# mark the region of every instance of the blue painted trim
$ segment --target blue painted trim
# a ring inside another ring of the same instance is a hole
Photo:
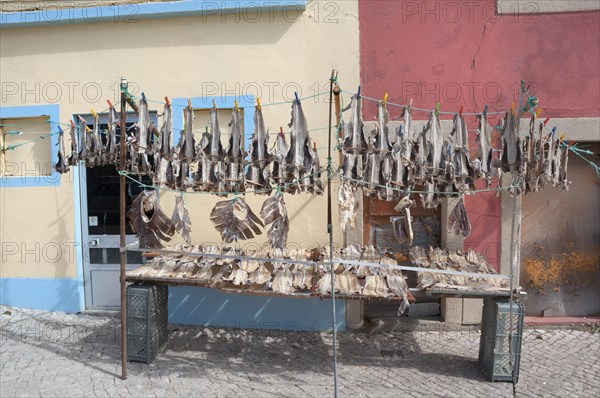
[[[61,179],[60,174],[55,171],[54,166],[58,158],[58,135],[54,134],[50,136],[51,166],[51,174],[42,176],[38,175],[30,176],[11,176],[13,177],[0,176],[0,188],[17,187],[59,186]],[[47,116],[50,121],[58,121],[60,116],[59,104],[53,105],[19,106],[11,107],[0,107],[0,119],[15,118],[27,118]],[[59,131],[56,123],[50,123],[50,132],[53,133]],[[6,156],[10,156],[10,151],[8,151]]]
[[[75,249],[76,268],[78,284],[79,307],[82,309],[86,309],[86,304],[84,278],[84,250],[85,248],[83,236],[88,236],[83,232],[84,225],[82,215],[81,190],[81,174],[84,169],[77,165],[72,167],[71,172],[73,176],[73,189],[74,211],[75,241],[78,245]]]
[[[0,13],[0,27],[18,27],[88,23],[95,23],[104,21],[111,22],[136,23],[139,19],[152,18],[162,18],[201,15],[206,16],[224,14],[258,12],[261,20],[248,16],[248,21],[257,22],[268,19],[273,11],[283,11],[292,22],[297,17],[295,12],[303,12],[306,8],[306,0],[220,0],[216,1],[194,0],[181,0],[179,1],[143,3],[108,6],[99,6],[79,8],[55,9],[50,6],[40,11],[22,11],[4,12]]]
[[[82,284],[80,279],[70,278],[0,278],[0,303],[4,305],[50,311],[58,311],[62,312],[75,313],[83,310],[82,301]]]
[[[216,96],[196,97],[190,98],[193,109],[208,109],[212,108],[214,100],[218,108],[234,108],[234,100],[238,99],[238,107],[244,110],[244,117],[243,121],[244,125],[244,148],[248,149],[251,141],[252,133],[254,129],[254,109],[255,97],[252,95],[245,95],[240,97],[232,96]],[[172,98],[173,112],[173,139],[177,140],[179,136],[177,129],[182,129],[184,125],[183,116],[183,109],[188,105],[188,98]],[[225,122],[229,123],[230,119]]]
[[[266,297],[249,295],[229,294],[213,289],[182,286],[170,286],[169,291],[169,323],[187,324],[233,328],[254,329],[299,330],[305,331],[322,330],[332,330],[332,320],[331,301],[314,298],[307,299],[301,298]],[[336,306],[337,326],[339,331],[345,330],[345,300],[336,300]]]

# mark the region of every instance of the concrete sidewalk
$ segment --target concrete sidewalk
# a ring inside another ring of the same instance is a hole
[[[51,313],[0,306],[1,315],[0,368],[0,395],[4,398],[18,396],[57,396],[64,397],[97,396],[223,396],[264,397],[268,396],[315,397],[332,396],[331,333],[232,330],[196,327],[170,326],[169,346],[153,364],[129,363],[129,379],[120,380],[119,320],[111,317]],[[379,397],[419,396],[478,397],[512,397],[511,383],[492,383],[486,380],[478,365],[479,331],[473,330],[394,333],[341,333],[338,338],[339,368],[339,392],[342,397],[374,396]],[[566,396],[597,397],[600,390],[600,335],[592,329],[544,329],[528,327],[524,334],[520,381],[517,386],[518,396]]]

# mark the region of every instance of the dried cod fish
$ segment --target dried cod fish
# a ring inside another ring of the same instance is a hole
[[[411,200],[409,195],[405,195],[399,202],[395,207],[394,210],[404,215],[400,218],[393,218],[392,224],[396,238],[400,243],[406,242],[409,246],[412,246],[414,239],[414,234],[412,228],[412,220],[410,212],[410,207],[415,203]]]
[[[293,284],[294,276],[290,270],[288,265],[286,265],[276,271],[272,283],[272,288],[273,292],[284,294],[291,294],[295,292],[295,289]]]
[[[358,209],[358,203],[355,197],[355,188],[350,182],[343,180],[340,185],[338,193],[338,203],[340,211],[340,224],[342,229],[346,231],[348,226],[352,228],[356,227],[356,221]]]
[[[289,221],[285,204],[282,193],[276,193],[275,195],[268,198],[264,202],[260,211],[260,215],[264,221],[264,225],[270,225],[267,233],[271,247],[283,249],[286,246],[289,229]]]
[[[69,171],[68,164],[67,166],[65,154],[64,137],[63,138],[64,133],[59,125],[59,130],[58,141],[57,146],[58,144],[58,158],[57,163],[53,166],[58,173],[63,174]]]
[[[279,186],[286,184],[287,180],[288,168],[286,163],[286,159],[289,149],[282,129],[277,136],[275,154],[274,153],[273,170],[272,175],[274,179]]]
[[[115,164],[119,161],[119,157],[120,149],[117,142],[116,130],[118,125],[118,117],[117,112],[113,106],[109,106],[108,121],[107,142],[104,151],[104,159],[103,164]]]
[[[68,159],[68,164],[71,166],[77,166],[79,159],[79,151],[78,138],[76,133],[76,129],[74,124],[71,120],[69,133],[71,144],[71,153]],[[84,131],[85,134],[85,128]]]
[[[456,235],[461,235],[464,237],[469,237],[471,230],[471,226],[464,203],[462,196],[450,214],[448,218],[447,227],[448,232],[451,232]]]
[[[218,202],[212,210],[210,217],[211,221],[215,224],[215,228],[220,232],[222,238],[226,243],[230,243],[234,241],[250,239],[257,235],[263,234],[259,227],[264,227],[262,222],[252,211],[242,198],[236,197],[230,200]]]
[[[344,152],[343,169],[343,173],[344,177],[360,181],[364,176],[364,161],[368,146],[364,131],[364,125],[362,115],[362,97],[358,94],[352,96],[351,104],[345,110],[350,109],[351,113],[350,120],[346,129],[344,129],[346,133],[342,144],[342,148]]]
[[[138,113],[139,117],[136,130],[135,147],[137,147],[135,158],[137,161],[134,167],[134,171],[144,174],[150,174],[152,170],[149,160],[149,155],[152,154],[152,135],[151,130],[152,126],[150,119],[148,104],[145,96],[142,96],[138,105]]]
[[[486,180],[487,185],[489,186],[491,178],[491,160],[492,156],[491,135],[491,130],[487,118],[487,104],[482,113],[478,115],[479,123],[477,131],[477,138],[479,145],[479,154],[478,156],[479,164],[477,176]]]
[[[271,186],[270,181],[270,176],[269,165],[271,161],[271,156],[268,149],[268,143],[269,137],[268,132],[265,128],[261,107],[258,104],[255,109],[254,120],[254,130],[250,145],[250,163],[246,177],[246,183],[252,186],[257,193],[262,194],[269,194]]]
[[[301,183],[307,176],[310,171],[313,161],[310,149],[310,139],[306,119],[300,101],[297,100],[292,103],[292,118],[290,124],[288,125],[291,129],[290,148],[286,157],[286,161],[289,173],[291,178],[294,182],[287,191],[294,193],[301,189]]]
[[[311,166],[309,172],[308,185],[303,188],[312,194],[319,195],[323,195],[324,191],[324,184],[321,178],[321,168],[316,143],[314,143],[313,148],[310,152],[312,160]]]
[[[236,106],[232,112],[232,119],[229,125],[231,129],[230,133],[229,146],[226,153],[227,157],[227,162],[226,162],[228,170],[226,189],[231,192],[244,192],[244,182],[243,161],[245,154],[243,150],[242,135],[242,118],[240,109]]]
[[[176,203],[173,215],[171,219],[175,226],[175,230],[180,233],[186,242],[191,244],[191,220],[189,216],[189,213],[184,200],[183,195],[179,195],[176,199]]]
[[[139,240],[140,247],[147,248],[159,248],[163,247],[162,242],[170,241],[175,232],[175,226],[167,215],[162,210],[159,204],[156,191],[142,191],[133,202],[131,208],[127,214],[133,231],[137,233]]]

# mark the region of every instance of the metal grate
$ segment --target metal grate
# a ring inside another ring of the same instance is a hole
[[[127,287],[127,353],[129,361],[136,361],[149,363],[155,359],[158,354],[166,348],[167,341],[168,301],[168,286],[163,286],[140,284],[134,284]]]

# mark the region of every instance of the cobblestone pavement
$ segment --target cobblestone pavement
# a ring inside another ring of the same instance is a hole
[[[129,379],[120,380],[119,322],[117,318],[66,314],[0,307],[1,332],[0,349],[0,396],[4,398],[16,396],[233,396],[255,397],[278,396],[332,396],[331,333],[232,330],[196,327],[170,326],[169,346],[153,364],[129,363]],[[343,397],[375,396],[381,397],[423,396],[474,397],[508,397],[512,395],[511,383],[486,381],[478,364],[479,332],[474,329],[470,331],[452,331],[391,333],[342,333],[338,335],[339,371],[339,395]],[[524,334],[520,379],[517,388],[518,396],[568,396],[597,397],[600,390],[600,334],[584,330],[557,329],[537,330],[528,328]]]

